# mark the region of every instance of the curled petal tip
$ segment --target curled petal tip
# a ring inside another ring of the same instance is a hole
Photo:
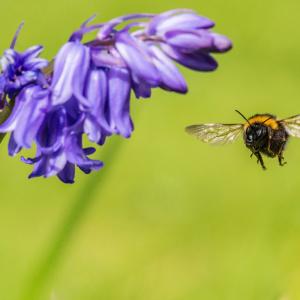
[[[232,50],[233,45],[230,39],[229,40],[226,36],[214,33],[212,34],[214,47],[213,51],[223,53],[229,51],[231,48]]]

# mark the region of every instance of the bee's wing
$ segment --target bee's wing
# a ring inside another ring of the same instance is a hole
[[[300,115],[296,115],[279,121],[284,127],[288,133],[289,135],[300,138]]]
[[[196,137],[202,141],[208,143],[213,144],[217,144],[221,145],[234,142],[240,135],[243,131],[243,124],[202,124],[198,125],[193,125],[186,127],[186,132]]]

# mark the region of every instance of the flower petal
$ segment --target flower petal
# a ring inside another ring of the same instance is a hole
[[[41,158],[41,155],[38,156],[34,158],[26,158],[22,156],[21,159],[21,161],[27,164],[31,164],[30,165],[37,163]]]
[[[97,150],[93,147],[86,147],[88,148],[84,148],[83,151],[85,155],[91,155],[95,153],[96,151]]]
[[[54,70],[51,88],[52,90],[52,104],[57,105],[62,104],[66,102],[74,95],[79,98],[79,100],[85,103],[85,99],[82,95],[87,72],[90,62],[90,58],[89,49],[85,46],[77,42],[69,42],[62,47],[57,56],[55,60],[54,66]]]
[[[169,58],[168,56],[163,53],[160,49],[153,45],[150,48],[152,52],[154,62],[156,67],[159,71],[161,82],[160,86],[165,89],[168,90],[174,91],[180,93],[187,93],[188,88],[184,78],[181,74],[178,69],[175,65]]]
[[[232,43],[226,36],[214,33],[211,33],[211,35],[213,38],[213,47],[212,51],[222,53],[227,51],[231,49],[232,47]]]
[[[24,63],[23,68],[27,70],[37,70],[42,69],[48,66],[48,61],[44,59],[40,58],[35,58],[33,59],[28,61]]]
[[[214,26],[214,22],[207,18],[199,15],[197,13],[190,10],[177,9],[175,10],[167,11],[167,12],[160,14],[153,18],[149,25],[148,29],[148,33],[151,35],[157,34],[162,34],[167,31],[176,29],[183,30],[187,30],[203,28],[210,28]]]
[[[1,65],[2,71],[8,70],[7,69],[7,68],[14,64],[18,59],[18,53],[12,49],[7,49],[6,51],[5,49],[3,56],[1,58]]]
[[[18,122],[22,115],[24,106],[26,105],[26,101],[31,98],[33,93],[33,89],[30,87],[22,90],[18,96],[16,98],[14,106],[12,110],[12,112],[9,117],[4,123],[0,125],[0,132],[9,132],[14,130],[15,129]]]
[[[27,88],[33,90],[23,95],[30,98],[24,100],[25,105],[23,106],[22,113],[19,118],[16,125],[14,132],[14,136],[16,143],[24,148],[30,148],[32,143],[35,138],[40,127],[44,119],[46,113],[46,109],[49,103],[48,98],[48,91],[46,90],[43,91],[40,87],[36,86],[36,87]],[[42,91],[44,93],[38,93]]]
[[[26,163],[33,164],[31,163],[35,163],[33,172],[29,175],[29,178],[38,177],[42,176],[46,178],[52,176],[56,175],[59,173],[64,169],[67,162],[65,152],[61,149],[55,152],[51,153],[51,155],[40,155],[40,149],[38,149],[36,158],[27,160],[23,158],[22,160]]]
[[[109,95],[110,117],[110,121],[111,127],[115,133],[119,134],[125,137],[125,138],[129,138],[133,129],[133,125],[132,121],[130,117],[130,77],[128,71],[124,69],[111,68],[109,72]]]
[[[10,136],[9,142],[8,145],[8,152],[10,156],[14,156],[19,152],[21,151],[22,147],[19,146],[15,141],[13,133]]]
[[[33,171],[28,177],[29,178],[33,178],[42,176],[46,176],[45,175],[47,171],[48,165],[48,158],[47,156],[43,156],[37,163],[35,163]]]
[[[109,123],[107,112],[108,98],[108,82],[107,75],[105,70],[101,68],[95,69],[90,72],[87,82],[86,93],[86,97],[88,101],[88,105],[89,113],[93,116],[95,120],[106,132],[111,133],[111,129]]]
[[[94,117],[92,116],[87,116],[84,121],[84,131],[87,135],[90,141],[92,142],[99,143],[97,142],[101,139],[102,133],[101,128]]]
[[[47,114],[37,134],[37,143],[41,149],[42,153],[53,153],[57,151],[62,145],[64,138],[64,133],[66,125],[66,113],[65,109],[61,107],[61,108]]]
[[[185,52],[194,52],[198,50],[211,48],[213,45],[213,38],[208,32],[204,30],[192,31],[173,30],[168,32],[164,35],[166,41],[169,45],[178,49]]]
[[[178,50],[174,48],[170,47],[166,45],[163,45],[162,48],[163,50],[168,56],[187,68],[198,71],[214,71],[217,67],[218,65],[216,61],[213,57],[206,53],[200,51],[193,53],[189,53],[189,54],[181,52]]]
[[[137,77],[139,81],[146,81],[149,85],[154,86],[158,86],[159,79],[159,75],[150,57],[147,52],[147,49],[144,44],[140,41],[131,36],[128,32],[124,31],[117,34],[116,37],[116,47],[122,57],[126,63],[133,75],[133,76]]]
[[[142,81],[140,82],[135,82],[133,79],[133,85],[132,87],[135,94],[136,98],[150,98],[151,96],[151,86],[148,84]],[[152,62],[155,64],[155,61]],[[158,70],[159,72],[159,69]]]
[[[126,67],[126,65],[124,61],[117,51],[112,49],[91,49],[91,55],[93,63],[98,67],[109,67],[113,66],[118,67]]]
[[[64,149],[61,149],[51,155],[48,156],[47,170],[45,174],[43,175],[46,177],[50,177],[56,175],[62,171],[64,169],[67,162],[67,158]]]
[[[40,54],[43,50],[43,46],[39,45],[37,45],[29,48],[24,52],[22,54],[22,56],[21,56],[24,61],[29,61],[39,56]]]
[[[67,158],[69,162],[92,170],[97,170],[103,167],[103,163],[101,161],[89,159],[86,155],[86,154],[82,148],[82,136],[73,134],[66,137],[66,144],[65,146],[67,154]]]
[[[65,183],[71,184],[74,183],[75,171],[75,165],[68,162],[67,163],[62,171],[60,171],[57,175],[60,180]]]

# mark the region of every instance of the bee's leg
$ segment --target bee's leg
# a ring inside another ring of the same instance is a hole
[[[283,145],[278,155],[278,161],[280,166],[283,166],[288,163],[286,162],[282,162],[284,161],[283,152]]]
[[[283,162],[284,158],[281,154],[279,156],[278,154],[278,159],[280,167],[281,166],[283,166],[287,164],[287,162]]]
[[[266,167],[265,167],[263,159],[260,153],[261,152],[255,152],[254,154],[257,158],[257,163],[261,163],[260,164],[264,171],[265,169],[266,171]]]

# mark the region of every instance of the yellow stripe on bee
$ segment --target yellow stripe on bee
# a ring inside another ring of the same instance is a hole
[[[248,120],[248,121],[251,125],[255,123],[264,123],[265,125],[270,127],[275,130],[278,129],[278,123],[275,118],[271,117],[270,119],[270,115],[258,115],[253,117],[249,119]],[[245,130],[246,129],[250,126],[249,125],[247,122],[244,126]]]

